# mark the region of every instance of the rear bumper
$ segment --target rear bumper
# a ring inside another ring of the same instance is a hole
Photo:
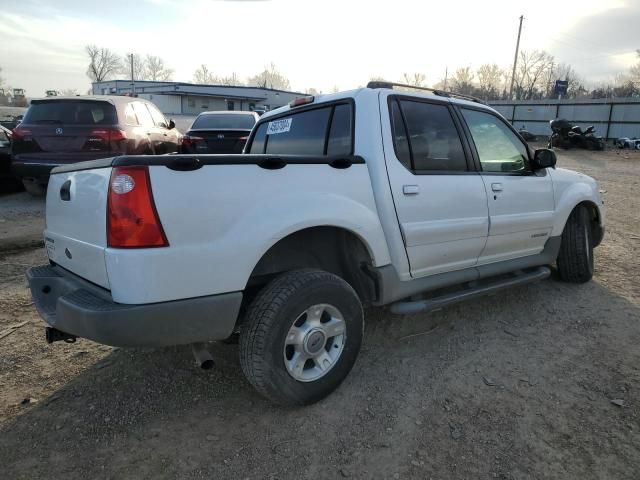
[[[80,154],[76,153],[51,155],[41,154],[43,155],[20,154],[13,157],[11,161],[11,167],[12,173],[17,177],[22,178],[32,179],[39,183],[47,184],[51,170],[55,167],[104,158],[109,158],[122,154],[118,152],[112,152],[98,153],[90,152]]]
[[[32,179],[38,183],[46,184],[50,175],[50,171],[55,167],[60,165],[62,163],[56,163],[41,161],[30,161],[22,162],[24,161],[13,160],[11,164],[11,172],[17,177],[21,179],[27,178],[28,179]]]
[[[57,266],[44,265],[27,270],[27,277],[36,308],[47,324],[63,332],[112,346],[135,347],[149,347],[175,345],[225,339],[233,333],[242,299],[242,292],[238,292],[159,303],[138,305],[117,304],[113,301],[109,292],[86,281]]]

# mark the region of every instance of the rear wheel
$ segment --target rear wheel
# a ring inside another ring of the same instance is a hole
[[[325,397],[339,386],[353,366],[361,345],[364,324],[362,306],[356,293],[349,284],[336,275],[321,270],[300,270],[286,273],[275,279],[262,290],[250,305],[240,335],[240,357],[242,369],[250,383],[263,395],[276,403],[286,405],[304,405],[313,403]]]
[[[45,195],[46,191],[46,186],[34,181],[26,180],[22,180],[23,186],[24,184],[25,189],[30,195],[40,197]]]
[[[560,251],[557,260],[558,273],[563,281],[575,283],[584,283],[588,281],[592,278],[594,269],[593,246],[591,227],[591,221],[588,209],[584,205],[579,205],[572,212],[567,221],[562,235]]]

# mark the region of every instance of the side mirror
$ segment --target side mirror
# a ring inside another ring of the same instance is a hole
[[[171,119],[169,120],[168,129],[172,129],[176,126],[174,121]]]
[[[531,166],[534,171],[543,169],[551,167],[551,168],[555,168],[557,160],[556,154],[553,150],[547,149],[537,149],[534,153],[533,159],[531,163]]]

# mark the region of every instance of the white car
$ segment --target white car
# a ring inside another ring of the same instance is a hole
[[[289,106],[264,114],[255,126],[242,155],[123,156],[61,167],[52,171],[47,195],[45,242],[50,264],[29,270],[28,277],[37,308],[47,324],[47,339],[73,341],[78,336],[114,346],[155,346],[197,343],[225,339],[239,331],[241,366],[249,381],[265,396],[280,404],[309,404],[326,396],[342,382],[355,362],[363,336],[363,305],[391,305],[391,311],[399,314],[426,311],[503,288],[548,277],[554,263],[562,280],[581,283],[592,279],[593,249],[603,239],[605,214],[597,183],[589,176],[555,167],[555,152],[544,149],[533,152],[503,116],[477,100],[439,91],[401,91],[395,84],[377,83],[354,91],[298,99]]]

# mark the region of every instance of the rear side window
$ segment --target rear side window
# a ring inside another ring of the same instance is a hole
[[[156,126],[164,128],[167,128],[168,125],[166,119],[162,113],[154,106],[147,103],[147,107],[149,111]]]
[[[391,116],[393,136],[395,150],[397,158],[406,168],[410,170],[412,169],[410,152],[409,147],[409,143],[404,123],[398,102],[394,100],[391,105]]]
[[[407,149],[411,160],[411,169],[416,173],[432,171],[467,171],[467,166],[463,148],[459,135],[448,107],[444,105],[407,100],[400,100],[399,104],[404,124],[400,122],[393,106],[391,114],[394,131],[396,154],[401,162],[406,166]],[[403,146],[406,140],[408,144],[408,149]]]
[[[154,121],[145,104],[138,102],[134,102],[133,107],[139,124],[146,127],[154,127]]]
[[[353,112],[351,104],[339,104],[326,107],[303,111],[261,123],[257,129],[249,153],[254,153],[307,155],[349,155],[352,150]]]
[[[133,109],[133,105],[131,103],[126,105],[124,113],[125,115],[125,123],[129,125],[138,125],[138,122],[135,113]]]
[[[349,155],[352,147],[351,142],[351,127],[352,123],[351,112],[351,105],[345,104],[341,104],[334,108],[333,116],[331,122],[330,131],[327,143],[326,155]]]
[[[24,124],[50,124],[73,125],[112,125],[117,124],[117,117],[115,108],[110,102],[79,100],[60,100],[58,101],[50,101],[32,102],[23,120]]]

